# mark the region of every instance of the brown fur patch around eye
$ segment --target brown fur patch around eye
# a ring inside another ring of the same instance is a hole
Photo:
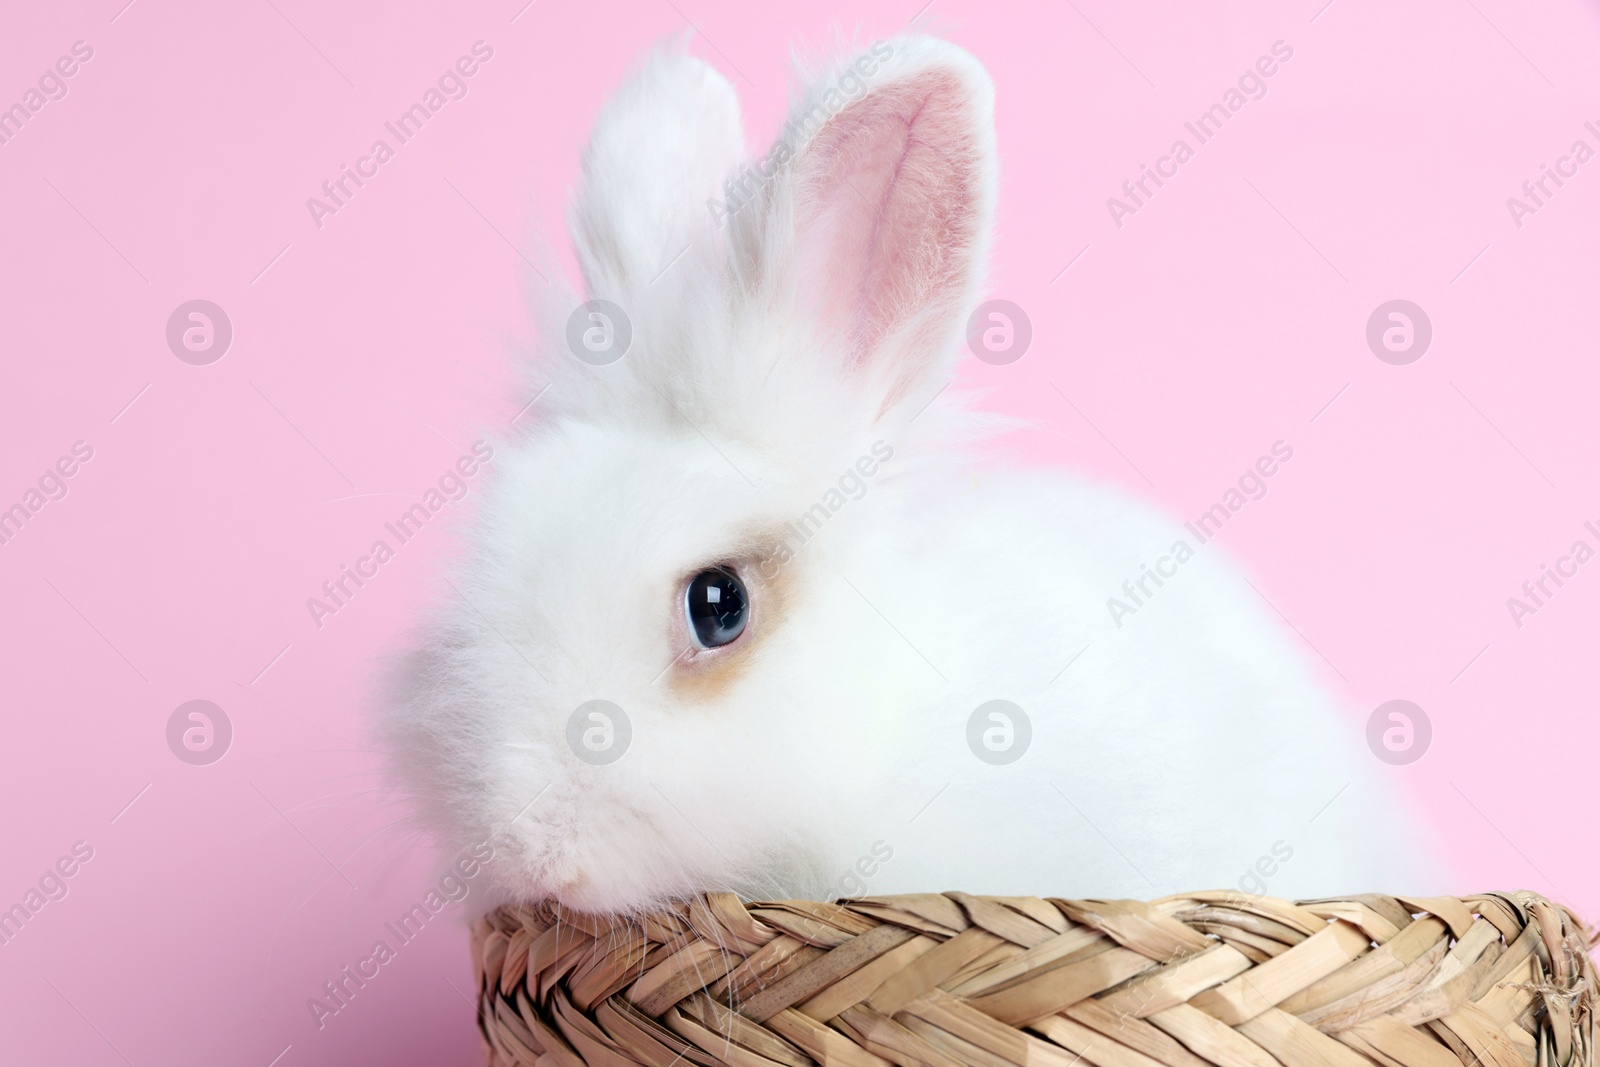
[[[681,657],[669,670],[664,682],[674,694],[688,701],[707,702],[723,699],[746,674],[768,636],[782,624],[793,598],[792,549],[778,537],[762,537],[748,542],[753,546],[729,562],[744,582],[750,604],[750,616],[745,633],[726,652],[706,657],[703,663],[686,663]]]

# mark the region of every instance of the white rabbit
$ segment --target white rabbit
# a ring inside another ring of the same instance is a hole
[[[949,385],[983,281],[997,186],[992,83],[973,57],[939,40],[905,37],[882,42],[815,78],[770,153],[747,162],[735,92],[712,69],[672,48],[657,51],[598,117],[570,223],[588,296],[617,306],[575,319],[627,353],[603,366],[568,352],[566,302],[535,380],[549,385],[518,438],[501,444],[469,549],[427,630],[396,673],[386,724],[398,777],[454,847],[492,841],[492,897],[555,898],[579,910],[628,911],[707,889],[771,898],[935,891],[1143,898],[1206,887],[1299,896],[1366,891],[1436,891],[1426,846],[1351,716],[1319,688],[1301,653],[1222,556],[1146,505],[1055,471],[1006,470],[974,458],[988,420],[966,411]],[[1195,552],[1129,616],[1114,618],[1107,602],[1183,539]],[[1025,745],[1018,716],[973,715],[990,700],[1012,701],[1032,726]]]

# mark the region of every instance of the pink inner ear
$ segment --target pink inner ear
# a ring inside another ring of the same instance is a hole
[[[870,93],[834,115],[806,146],[797,165],[796,237],[811,293],[828,323],[850,340],[857,365],[870,362],[885,337],[922,312],[930,312],[928,341],[957,312],[966,286],[976,234],[979,156],[969,96],[958,76],[951,70],[934,68]],[[932,359],[932,351],[905,354]]]

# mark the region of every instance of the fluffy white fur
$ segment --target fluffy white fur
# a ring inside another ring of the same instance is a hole
[[[530,430],[499,448],[490,490],[455,587],[396,677],[387,723],[399,778],[454,847],[492,839],[499,897],[553,896],[581,910],[629,910],[697,890],[728,890],[769,897],[940,890],[1111,897],[1237,886],[1262,856],[1277,855],[1264,889],[1292,895],[1433,888],[1409,818],[1360,742],[1359,720],[1338,710],[1250,589],[1209,545],[1119,630],[1105,601],[1180,537],[1178,525],[1136,501],[1057,472],[998,471],[970,461],[974,419],[946,387],[983,280],[997,184],[990,79],[969,55],[936,39],[898,38],[870,77],[849,78],[851,58],[815,76],[792,110],[809,134],[754,198],[719,227],[707,205],[745,155],[734,90],[709,67],[670,48],[654,54],[597,119],[570,223],[588,296],[618,302],[634,322],[633,350],[612,366],[589,367],[553,343],[536,374],[552,385]],[[689,653],[681,602],[687,578],[716,563],[739,567],[752,592],[752,623],[728,650]],[[893,450],[860,497],[840,507],[768,582],[758,579],[789,524],[809,512],[878,441]],[[618,703],[632,720],[632,749],[609,767],[579,762],[564,741],[568,715],[594,697]],[[983,764],[966,747],[966,720],[981,702],[1013,700],[1032,718],[1032,748],[1009,767]]]

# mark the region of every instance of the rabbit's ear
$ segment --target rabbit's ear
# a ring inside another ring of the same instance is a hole
[[[880,413],[906,397],[941,387],[958,355],[964,323],[985,271],[996,184],[992,84],[984,68],[965,51],[929,38],[902,38],[880,43],[815,84],[793,112],[784,136],[808,136],[792,165],[790,192],[796,272],[802,298],[860,371],[882,391]]]
[[[711,245],[715,227],[706,206],[744,155],[738,99],[730,84],[707,64],[684,53],[681,42],[656,48],[639,71],[615,93],[597,119],[582,161],[582,175],[568,221],[589,295],[619,295],[631,288],[648,284],[689,244]]]

